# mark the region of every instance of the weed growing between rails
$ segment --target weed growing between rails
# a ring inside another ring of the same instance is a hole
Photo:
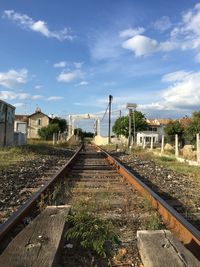
[[[80,244],[81,247],[95,253],[99,256],[104,258],[108,257],[112,255],[113,248],[118,246],[120,243],[120,241],[113,224],[110,220],[104,220],[97,217],[89,213],[80,212],[78,213],[73,213],[72,215],[68,215],[67,220],[69,224],[69,228],[66,233],[67,241],[74,243],[75,245]]]

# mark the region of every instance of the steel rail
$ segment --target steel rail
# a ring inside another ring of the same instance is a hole
[[[51,179],[45,183],[43,187],[42,187],[29,198],[17,211],[12,214],[10,218],[7,219],[4,223],[0,225],[0,240],[1,242],[6,235],[9,231],[10,231],[18,224],[29,214],[40,198],[42,194],[43,194],[50,189],[53,184],[60,178],[64,175],[66,174],[67,170],[74,161],[81,150],[82,148],[82,144],[76,151],[75,153],[61,169],[54,175],[53,175]]]
[[[175,235],[199,260],[200,258],[200,231],[197,229],[190,223],[170,205],[156,193],[137,177],[132,173],[115,158],[106,151],[100,147],[96,145],[94,145],[96,148],[105,154],[109,163],[113,165],[120,174],[149,201],[154,208],[158,210],[163,219],[163,220],[166,225]]]

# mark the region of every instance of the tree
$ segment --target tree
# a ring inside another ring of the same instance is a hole
[[[117,136],[122,135],[126,137],[130,136],[129,135],[129,116],[123,116],[119,118],[115,121],[115,123],[112,128],[113,131]],[[147,124],[145,116],[142,112],[136,111],[134,112],[135,124],[135,128],[136,132],[143,131],[141,130],[146,130],[148,125]],[[134,133],[134,120],[132,115],[132,127],[131,132],[132,130],[132,136]]]
[[[171,121],[165,126],[164,131],[168,141],[171,143],[173,143],[175,140],[175,134],[178,134],[179,138],[179,139],[182,143],[184,141],[183,138],[184,129],[181,124],[178,120],[174,121]]]
[[[53,123],[49,124],[48,126],[42,127],[42,128],[38,130],[38,134],[42,139],[47,140],[51,140],[53,137],[53,133],[57,133],[61,130],[60,129],[58,124],[51,124]]]
[[[66,131],[67,127],[67,123],[66,120],[58,117],[56,117],[52,119],[50,123],[51,124],[57,124],[59,127],[59,131],[62,132]]]
[[[200,133],[200,111],[195,111],[197,112],[193,112],[191,121],[187,128],[186,127],[184,135],[186,140],[186,141],[191,144],[192,143],[193,145],[196,141],[196,134],[199,133]]]

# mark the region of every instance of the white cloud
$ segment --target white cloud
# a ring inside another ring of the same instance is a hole
[[[185,75],[179,76],[177,80],[174,80],[174,82],[170,87],[163,91],[161,95],[164,99],[167,102],[174,106],[192,106],[199,105],[200,101],[200,72],[192,73],[193,72],[189,73],[189,72]],[[178,75],[176,71],[175,76]]]
[[[119,35],[120,37],[125,38],[134,37],[134,36],[143,34],[145,31],[146,30],[142,27],[137,27],[139,28],[129,28],[120,32]]]
[[[191,31],[198,35],[200,35],[200,3],[197,3],[194,8],[190,10],[183,15],[183,21],[185,25],[186,26],[184,30],[189,31]]]
[[[162,77],[162,81],[165,82],[179,82],[184,80],[188,78],[188,76],[190,76],[192,72],[188,72],[183,70],[179,70],[181,71],[178,71],[170,73],[167,74]]]
[[[89,84],[87,81],[82,81],[79,83],[75,85],[77,86],[85,86]]]
[[[162,81],[171,82],[170,86],[162,91],[160,95],[160,100],[151,104],[147,104],[139,105],[139,108],[143,110],[159,110],[166,111],[164,110],[173,111],[173,110],[182,111],[195,110],[199,106],[200,100],[200,72],[189,72],[181,70],[176,72],[167,74],[163,76]]]
[[[176,25],[171,31],[167,40],[162,42],[158,42],[158,41],[143,35],[139,34],[132,37],[126,40],[122,43],[122,47],[126,49],[132,50],[135,54],[135,56],[143,56],[151,54],[159,51],[166,52],[178,49],[183,51],[188,50],[194,50],[198,52],[195,58],[195,62],[200,62],[199,50],[200,48],[200,2],[194,6],[194,7],[183,14],[180,22],[176,24]],[[154,27],[161,31],[168,30],[172,25],[168,17],[164,16],[159,20],[154,23]],[[127,39],[128,37],[128,30],[127,32]]]
[[[13,10],[5,10],[3,13],[3,17],[4,17],[11,20],[20,26],[24,29],[28,29],[33,31],[41,33],[44,36],[50,38],[55,38],[59,40],[59,41],[68,40],[72,40],[75,38],[74,37],[71,33],[71,32],[70,28],[64,28],[63,30],[59,31],[50,31],[46,22],[42,21],[43,20],[34,21],[32,18],[25,14],[21,14],[16,12]]]
[[[32,100],[41,99],[44,97],[40,95],[31,95],[27,93],[10,91],[0,91],[0,98],[4,100],[11,100],[18,99],[23,100],[30,99]]]
[[[44,97],[41,95],[34,95],[30,98],[33,100],[42,99]]]
[[[48,101],[55,101],[63,99],[63,97],[59,96],[51,96],[45,99]]]
[[[137,56],[141,56],[148,55],[154,52],[155,52],[159,49],[159,45],[157,41],[142,35],[137,35],[123,42],[122,47],[126,49],[132,50],[135,54]]]
[[[19,84],[25,84],[27,81],[27,77],[28,71],[26,69],[22,69],[18,71],[12,69],[7,72],[0,72],[0,85],[7,88],[11,88]]]
[[[26,105],[23,103],[14,103],[13,106],[15,107],[19,107],[17,108],[22,107]]]
[[[36,85],[35,88],[36,89],[38,90],[42,88],[44,86],[40,85]]]
[[[56,68],[62,68],[66,67],[67,64],[66,61],[61,61],[59,62],[54,64],[53,66]]]
[[[82,76],[82,73],[80,71],[76,70],[74,71],[68,72],[64,72],[60,73],[58,77],[57,76],[57,81],[61,82],[65,82],[68,83],[73,81]]]
[[[162,32],[168,30],[170,27],[171,29],[172,24],[168,16],[164,16],[162,17],[158,20],[153,23],[154,28]]]

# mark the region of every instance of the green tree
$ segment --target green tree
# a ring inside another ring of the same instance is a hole
[[[60,132],[62,132],[66,131],[67,127],[67,123],[65,119],[57,117],[56,117],[52,119],[50,123],[51,124],[57,124],[59,127]]]
[[[165,126],[164,131],[167,138],[167,141],[171,143],[174,143],[175,139],[175,134],[178,134],[179,138],[179,139],[182,143],[184,141],[183,138],[184,129],[181,124],[178,120],[174,121],[171,121]]]
[[[126,137],[128,137],[129,133],[129,116],[123,116],[119,118],[115,121],[115,123],[112,128],[113,131],[117,136],[122,135]],[[145,116],[142,112],[137,111],[133,112],[136,114],[132,115],[132,136],[134,133],[134,117],[135,119],[135,128],[136,132],[143,131],[141,130],[146,130],[148,125],[147,124]]]
[[[53,137],[53,133],[57,133],[61,130],[60,129],[58,124],[51,124],[53,123],[49,124],[48,126],[42,127],[42,128],[38,130],[38,135],[44,140],[51,140]]]
[[[185,130],[184,137],[185,135],[186,142],[191,143],[189,144],[194,144],[196,141],[196,134],[199,133],[200,133],[200,111],[195,111],[197,112],[193,112],[190,124],[188,126]]]

